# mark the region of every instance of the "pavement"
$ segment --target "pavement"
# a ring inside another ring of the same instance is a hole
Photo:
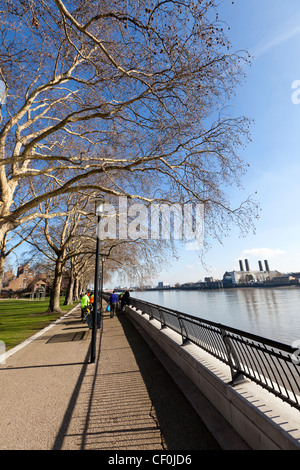
[[[96,361],[90,362],[91,331],[80,319],[79,305],[40,333],[33,339],[8,352],[5,363],[0,364],[0,450],[154,450],[160,451],[183,450],[221,450],[221,446],[214,437],[143,337],[124,314],[111,318],[104,313],[101,327],[97,332]]]

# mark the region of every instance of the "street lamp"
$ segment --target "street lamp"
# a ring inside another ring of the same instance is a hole
[[[102,314],[103,289],[103,284],[104,268],[104,264],[106,257],[106,255],[105,254],[101,254],[101,263],[102,261],[101,276],[100,293],[100,317],[98,320],[98,327],[100,327],[100,325]]]
[[[97,232],[96,253],[95,273],[94,284],[94,302],[92,322],[92,328],[91,351],[91,362],[95,362],[96,339],[97,325],[97,317],[98,291],[99,269],[99,263],[100,241],[100,226],[101,216],[104,211],[104,204],[108,202],[102,195],[100,195],[93,198],[92,200],[95,204],[95,212],[97,216],[97,227],[96,234]]]

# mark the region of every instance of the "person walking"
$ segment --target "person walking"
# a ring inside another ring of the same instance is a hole
[[[128,290],[124,291],[121,297],[121,311],[124,311],[125,309],[125,305],[128,305],[129,303],[130,294]]]
[[[110,305],[110,309],[111,309],[110,313],[110,317],[112,318],[116,312],[117,306],[119,299],[118,294],[117,296],[115,289],[112,294],[111,293],[109,301]]]
[[[89,305],[90,301],[89,297],[88,296],[86,292],[82,297],[81,300],[81,319],[84,323],[85,317],[85,308]]]

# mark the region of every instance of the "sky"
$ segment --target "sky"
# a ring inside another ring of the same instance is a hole
[[[227,35],[232,45],[232,50],[246,50],[253,56],[252,65],[244,69],[246,76],[245,82],[236,91],[233,112],[235,116],[244,115],[254,121],[251,127],[251,142],[238,153],[250,166],[246,175],[242,180],[243,190],[232,195],[242,201],[254,194],[260,206],[260,218],[255,223],[255,234],[251,232],[241,239],[238,229],[233,228],[229,236],[220,243],[212,240],[210,248],[204,257],[204,264],[197,252],[187,250],[183,247],[178,250],[179,260],[172,259],[167,269],[163,271],[153,280],[153,285],[160,280],[167,284],[193,282],[212,276],[216,279],[222,279],[224,272],[239,269],[238,259],[249,259],[250,269],[258,269],[258,260],[268,260],[270,269],[286,273],[300,270],[300,21],[300,0],[235,0],[224,0],[219,7],[219,18],[225,21],[230,27]]]

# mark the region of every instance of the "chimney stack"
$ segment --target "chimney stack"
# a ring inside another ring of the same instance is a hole
[[[248,259],[245,259],[246,272],[247,270],[249,272],[250,271]]]
[[[269,267],[268,262],[267,260],[264,260],[266,271],[269,272],[270,271]]]
[[[259,267],[259,269],[262,273],[263,271],[263,266],[261,261],[258,261]]]
[[[240,271],[244,271],[243,264],[242,260],[239,260],[240,270]]]

